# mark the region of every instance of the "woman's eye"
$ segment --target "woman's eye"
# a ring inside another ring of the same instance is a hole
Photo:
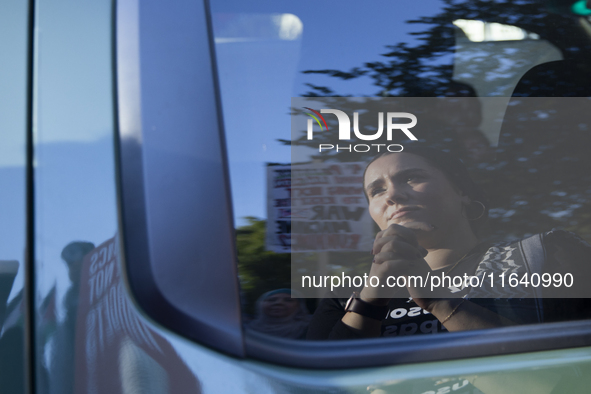
[[[406,182],[408,183],[417,182],[421,180],[422,178],[421,176],[417,175],[411,175],[406,177]]]
[[[372,189],[370,193],[370,197],[371,195],[372,197],[384,191],[386,189],[380,188],[378,189]]]

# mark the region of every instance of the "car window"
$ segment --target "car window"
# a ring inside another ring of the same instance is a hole
[[[476,221],[486,214],[488,219],[479,232],[480,256],[488,256],[501,272],[512,273],[502,262],[520,254],[522,260],[553,261],[561,267],[554,277],[544,276],[546,268],[529,268],[512,278],[522,282],[510,290],[532,289],[529,279],[552,279],[546,296],[574,298],[587,295],[567,289],[566,281],[588,272],[573,262],[585,260],[591,238],[586,220],[589,201],[586,146],[588,122],[584,115],[589,95],[586,68],[589,62],[590,20],[565,5],[549,1],[497,2],[433,1],[417,3],[375,2],[363,8],[355,2],[319,3],[212,1],[212,19],[228,151],[245,325],[253,330],[287,338],[304,338],[311,313],[320,306],[326,315],[345,307],[344,302],[356,284],[339,293],[332,306],[321,304],[332,288],[326,280],[370,271],[372,260],[370,253],[378,228],[370,216],[362,183],[365,166],[379,151],[368,142],[354,139],[376,133],[376,113],[387,113],[398,106],[396,118],[412,125],[410,114],[418,114],[415,133],[393,128],[398,135],[380,140],[392,152],[418,146],[439,150],[461,160],[484,195],[471,206],[468,221]],[[480,305],[518,323],[589,318],[587,301],[546,302],[531,307],[497,303]],[[440,322],[457,315],[466,305],[455,304],[437,321],[431,317],[390,326],[393,336],[445,331]],[[431,313],[419,304],[405,305],[387,308],[387,315],[393,320]],[[339,136],[343,119],[332,108],[347,115],[350,126],[373,123],[358,134]],[[482,299],[529,297],[495,293],[493,288]],[[474,260],[469,271],[482,278],[493,272],[482,270]],[[467,256],[458,256],[446,267],[452,269]],[[540,233],[539,241],[520,242]],[[397,122],[384,118],[385,127]],[[284,295],[298,295],[298,303]],[[313,278],[325,280],[316,287]],[[537,312],[546,310],[545,319]],[[537,251],[550,257],[542,259]]]

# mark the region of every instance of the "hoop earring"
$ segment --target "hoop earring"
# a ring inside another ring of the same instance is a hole
[[[469,204],[474,203],[480,204],[480,205],[482,208],[482,212],[475,218],[469,218],[466,214],[465,216],[463,212],[462,214],[467,220],[471,221],[475,221],[483,217],[486,212],[486,208],[484,204],[482,202],[475,200],[474,200]]]

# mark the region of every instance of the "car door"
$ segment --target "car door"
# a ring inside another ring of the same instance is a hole
[[[12,393],[24,393],[30,390],[30,374],[31,356],[28,351],[31,345],[30,336],[30,306],[31,272],[29,262],[30,256],[27,247],[30,234],[29,211],[30,196],[27,192],[30,169],[28,165],[29,140],[27,131],[30,127],[30,40],[30,9],[27,2],[7,1],[0,4],[0,14],[2,29],[0,36],[1,58],[0,83],[2,87],[0,95],[0,187],[0,214],[1,220],[0,231],[3,241],[0,247],[0,386],[3,392]]]
[[[268,168],[290,165],[291,97],[348,95],[443,95],[447,92],[430,72],[441,70],[465,84],[477,85],[478,98],[498,94],[505,104],[486,103],[504,116],[510,93],[526,70],[587,47],[583,44],[561,45],[544,36],[544,24],[578,16],[549,12],[537,20],[535,2],[483,6],[479,15],[476,5],[433,2],[415,5],[386,2],[364,6],[279,2],[268,3],[131,1],[80,3],[66,1],[34,3],[30,125],[31,165],[29,217],[34,229],[28,250],[34,253],[30,265],[36,277],[33,298],[34,390],[41,393],[222,392],[410,392],[421,393],[518,391],[522,392],[585,391],[590,374],[589,321],[583,320],[434,335],[424,338],[381,338],[343,342],[291,340],[243,329],[243,322],[254,319],[256,299],[268,291],[290,286],[290,255],[272,252],[265,246]],[[421,17],[420,31],[437,45],[430,54],[443,60],[412,69],[409,62],[422,54],[411,20]],[[366,72],[363,67],[380,69],[379,54],[390,49],[391,73],[408,66],[410,77],[396,78],[391,86],[379,85],[383,74]],[[519,199],[494,211],[500,229],[507,228]],[[484,136],[488,149],[476,150],[476,162],[490,153],[492,136],[503,132],[493,126]],[[470,39],[469,33],[496,30],[505,38]],[[554,219],[568,223],[585,202]],[[480,67],[493,52],[507,55],[497,63]],[[314,257],[330,266],[334,250]],[[450,49],[442,38],[451,41],[458,63],[442,49]],[[512,60],[520,67],[503,72],[503,65]],[[518,15],[530,23],[526,26],[511,21]],[[521,234],[527,233],[530,220],[521,221]],[[440,20],[448,29],[429,29],[422,25],[438,26]],[[279,235],[291,235],[286,226],[278,226]],[[390,37],[408,37],[406,45]],[[452,19],[437,19],[441,12]],[[510,40],[524,45],[512,48]],[[305,303],[314,308],[314,298]]]

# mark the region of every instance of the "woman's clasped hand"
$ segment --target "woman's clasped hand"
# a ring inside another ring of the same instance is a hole
[[[374,303],[387,303],[397,289],[395,288],[396,278],[402,276],[406,279],[402,282],[407,283],[410,276],[422,278],[414,281],[425,283],[431,270],[424,258],[429,253],[426,249],[420,246],[413,230],[433,231],[434,227],[422,222],[408,222],[403,225],[393,224],[378,233],[374,242],[372,252],[374,256],[368,277],[377,277],[378,286],[369,286],[362,289],[360,296],[364,301]],[[412,297],[416,299],[422,296],[420,288],[409,287]],[[378,284],[385,284],[384,288]]]

